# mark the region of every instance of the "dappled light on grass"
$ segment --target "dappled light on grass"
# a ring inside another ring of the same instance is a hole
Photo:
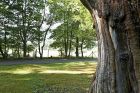
[[[26,70],[22,69],[17,69],[13,71],[0,71],[0,73],[4,73],[15,74],[28,74],[33,73],[33,71],[29,69],[24,69]]]
[[[53,64],[43,65],[24,65],[21,67],[10,70],[2,70],[1,68],[0,73],[4,73],[17,74],[27,74],[36,73],[41,73],[39,74],[44,73],[48,74],[46,73],[52,74],[50,73],[55,74],[90,74],[95,73],[96,67],[96,63],[88,63],[88,64],[85,62],[80,62],[76,63],[72,62],[73,63],[56,63],[52,65]]]
[[[25,65],[7,66],[0,66],[0,93],[86,93],[90,85],[90,83],[92,79],[93,74],[91,73],[94,73],[96,68],[96,63],[88,62],[87,63],[81,62],[71,62],[69,63],[56,63],[41,65]]]
[[[86,74],[89,73],[87,74],[95,73],[95,71],[88,72],[84,71],[85,72],[81,71],[70,71],[58,70],[50,70],[46,71],[42,71],[41,73],[49,73],[53,74],[51,73],[60,74]]]

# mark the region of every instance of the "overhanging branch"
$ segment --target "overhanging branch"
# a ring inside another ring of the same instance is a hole
[[[89,11],[91,14],[93,11],[93,9],[91,3],[90,4],[89,0],[80,0],[81,2]]]

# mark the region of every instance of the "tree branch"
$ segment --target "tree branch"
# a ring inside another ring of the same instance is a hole
[[[83,5],[88,9],[91,14],[93,11],[92,5],[90,4],[89,0],[80,0]]]

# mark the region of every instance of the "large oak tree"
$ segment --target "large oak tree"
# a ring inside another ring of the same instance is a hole
[[[90,93],[140,93],[139,87],[138,86],[140,79],[140,27],[140,1],[138,0],[81,0],[81,1],[85,7],[89,10],[92,16],[94,21],[96,24],[96,28],[98,40],[99,50],[99,62],[97,68],[96,75],[92,83],[91,90],[90,88]]]

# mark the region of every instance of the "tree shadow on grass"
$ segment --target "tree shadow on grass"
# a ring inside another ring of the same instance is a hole
[[[20,75],[22,74],[17,74],[1,73],[0,76],[1,76],[0,81],[0,89],[1,93],[34,93],[86,93],[90,84],[92,76],[93,75],[87,74],[35,74],[29,73],[31,74],[26,74]]]

